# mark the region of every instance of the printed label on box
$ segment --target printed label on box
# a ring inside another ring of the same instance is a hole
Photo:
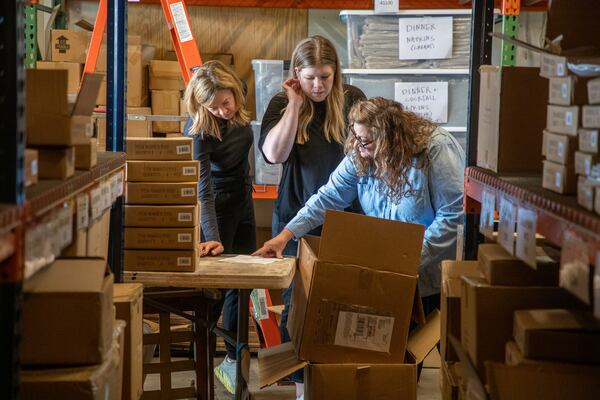
[[[77,208],[77,230],[84,229],[89,226],[89,196],[86,192],[85,194],[79,195],[76,200]]]
[[[558,145],[557,153],[560,158],[562,158],[564,155],[564,144],[563,142],[559,142]]]
[[[391,317],[360,313],[340,311],[338,316],[338,320],[334,344],[341,346],[381,352],[389,352],[390,342],[391,342],[394,322],[394,318]]]
[[[251,293],[250,300],[251,300],[254,313],[255,320],[264,320],[269,318],[269,314],[267,306],[266,297],[266,293],[264,289],[254,289]]]
[[[183,43],[188,41],[193,40],[192,32],[190,28],[188,20],[183,2],[177,2],[179,3],[170,4],[170,8],[179,38],[179,41]]]
[[[518,208],[517,227],[517,234],[515,255],[533,268],[537,268],[536,257],[536,239],[537,215],[534,210],[523,208]]]
[[[482,194],[481,210],[480,223],[480,232],[485,236],[493,240],[494,226],[495,197],[495,193],[488,190],[484,190]]]
[[[177,257],[177,266],[190,266],[192,265],[192,261],[191,257]]]
[[[447,59],[452,57],[453,36],[453,17],[420,17],[418,18],[399,18],[399,60],[408,60],[441,59]]]
[[[181,191],[181,197],[188,197],[195,196],[195,189],[193,188],[182,188]]]
[[[565,99],[569,98],[568,97],[568,85],[566,82],[561,84],[561,97]]]
[[[192,234],[188,233],[178,233],[178,242],[181,243],[188,243],[192,241]]]
[[[183,175],[186,176],[192,175],[196,175],[196,168],[195,166],[192,166],[188,167],[183,167]]]
[[[555,187],[558,189],[562,188],[561,187],[562,179],[562,175],[560,171],[557,171],[555,174]]]
[[[193,219],[192,213],[185,212],[182,212],[178,213],[178,221],[181,222],[191,222]]]
[[[557,64],[556,65],[556,72],[557,76],[563,76],[565,73],[564,69],[564,65],[563,63],[559,63]]]
[[[374,12],[377,14],[394,13],[398,11],[399,9],[399,0],[375,0],[374,3]]]
[[[102,198],[101,187],[90,190],[91,198],[91,217],[93,221],[101,216],[104,209],[103,206],[104,203]]]
[[[177,155],[190,154],[191,152],[191,146],[189,145],[180,145],[176,146],[176,151]]]
[[[118,197],[122,196],[123,195],[124,179],[124,171],[120,171],[117,175],[117,193]]]
[[[101,191],[102,205],[102,211],[111,207],[112,201],[110,182],[108,180],[104,182],[103,182],[100,187]]]
[[[573,115],[572,111],[567,111],[565,114],[565,125],[570,126],[572,126],[573,122]]]
[[[500,200],[500,209],[498,233],[498,243],[513,256],[514,253],[514,238],[517,208],[510,200],[503,196]]]
[[[118,197],[118,174],[115,174],[111,176],[109,180],[111,197],[111,204],[115,202]]]

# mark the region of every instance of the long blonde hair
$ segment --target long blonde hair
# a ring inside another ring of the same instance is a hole
[[[332,43],[327,39],[321,36],[316,35],[305,39],[298,43],[293,52],[291,61],[290,72],[291,77],[298,79],[298,73],[302,68],[313,67],[319,65],[328,65],[332,67],[334,71],[334,78],[332,90],[325,100],[326,104],[326,113],[324,127],[324,137],[330,143],[332,139],[336,142],[342,144],[344,140],[344,118],[343,114],[344,102],[344,96],[342,82],[340,62],[336,51]],[[314,103],[304,94],[304,101],[300,111],[296,142],[300,144],[306,143],[309,139],[308,127],[314,116]]]
[[[396,203],[404,197],[413,196],[415,192],[409,179],[408,174],[411,168],[426,168],[428,164],[428,154],[427,150],[432,132],[438,127],[434,123],[412,112],[406,111],[400,103],[380,97],[376,97],[358,102],[351,108],[349,115],[349,126],[358,123],[367,126],[372,134],[373,146],[373,158],[367,159],[355,153],[356,138],[352,134],[347,137],[345,148],[345,152],[352,155],[359,176],[370,174],[382,183],[380,188]]]
[[[250,112],[245,109],[246,100],[243,88],[243,84],[234,71],[219,61],[215,60],[206,62],[195,72],[187,86],[185,92],[184,99],[188,112],[192,119],[193,123],[190,130],[191,135],[196,135],[200,134],[203,139],[206,135],[222,140],[221,131],[219,127],[219,118],[210,113],[207,107],[214,101],[217,91],[227,89],[232,91],[235,100],[236,108],[235,116],[226,123],[236,126],[242,126],[248,124],[251,118]]]

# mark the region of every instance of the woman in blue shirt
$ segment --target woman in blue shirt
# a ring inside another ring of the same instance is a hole
[[[343,210],[357,197],[366,215],[386,219],[422,224],[426,226],[419,271],[419,287],[425,311],[428,312],[439,306],[440,280],[440,260],[455,258],[457,227],[463,221],[464,152],[453,136],[431,122],[411,112],[405,110],[399,102],[378,97],[356,103],[349,113],[350,134],[345,145],[346,155],[329,179],[286,226],[280,234],[268,241],[254,254],[269,257],[281,257],[283,249],[288,241],[302,237],[315,227],[323,224],[326,209]]]

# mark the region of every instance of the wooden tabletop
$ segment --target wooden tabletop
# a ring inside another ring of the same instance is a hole
[[[235,256],[231,255],[222,255],[215,257],[201,257],[195,272],[157,272],[135,271],[124,271],[124,281],[141,283],[148,287],[153,286],[161,286],[195,288],[224,288],[247,289],[261,288],[270,289],[281,289],[289,287],[294,276],[296,264],[296,257],[287,257],[270,264],[246,264],[222,261]]]

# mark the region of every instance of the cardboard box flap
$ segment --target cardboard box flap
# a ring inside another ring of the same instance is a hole
[[[77,99],[73,107],[72,115],[91,116],[96,104],[96,100],[102,83],[103,75],[95,73],[86,73],[84,75]]]
[[[258,354],[259,384],[261,389],[265,387],[273,384],[294,372],[304,368],[309,362],[299,360],[293,345],[290,341],[283,344],[269,348],[259,350]]]
[[[445,260],[441,262],[442,276],[443,281],[450,279],[454,279],[459,278],[463,275],[469,276],[482,277],[482,275],[479,269],[479,261],[463,261]]]
[[[428,315],[426,324],[419,326],[410,334],[407,345],[407,350],[415,359],[417,363],[421,363],[435,346],[436,346],[440,339],[441,325],[441,312],[437,309]]]
[[[357,265],[413,276],[417,275],[421,256],[424,226],[420,225],[365,216],[357,214],[327,210],[323,226],[318,257],[322,260]]]
[[[73,293],[80,293],[101,292],[103,289],[107,268],[106,260],[100,259],[87,259],[59,259],[27,281],[24,287],[25,293],[56,293],[60,292]],[[86,260],[83,266],[82,260]]]
[[[590,313],[579,310],[555,309],[542,309],[538,310],[519,310],[515,311],[515,327],[517,324],[524,330],[557,330],[566,331],[575,330],[579,331],[600,332],[600,322],[594,319]]]

